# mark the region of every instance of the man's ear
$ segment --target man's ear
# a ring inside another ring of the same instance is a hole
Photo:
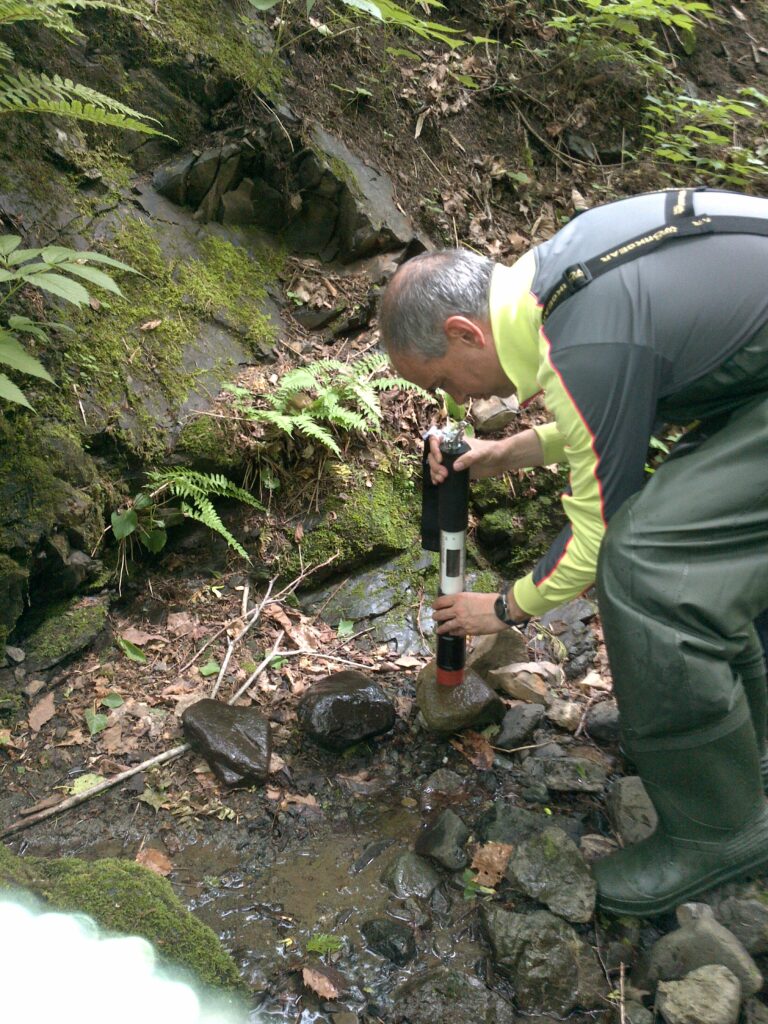
[[[443,327],[447,340],[451,343],[455,342],[473,348],[484,348],[486,343],[485,336],[481,325],[471,318],[456,314],[445,319]]]

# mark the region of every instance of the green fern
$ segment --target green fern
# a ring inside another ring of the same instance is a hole
[[[152,553],[159,553],[167,542],[167,529],[179,516],[200,522],[224,538],[229,546],[250,563],[247,552],[223,523],[211,500],[212,496],[238,500],[263,512],[263,506],[250,492],[240,487],[221,474],[208,474],[181,467],[148,473],[148,486],[139,492],[128,507],[112,513],[111,524],[113,535],[120,545],[119,564],[119,580],[127,570],[128,558],[135,539]],[[178,509],[169,504],[173,498],[181,499]]]
[[[0,75],[0,115],[17,114],[50,114],[80,121],[153,135],[164,134],[148,122],[159,123],[156,119],[149,117],[106,95],[65,78],[29,71],[4,69]],[[135,13],[120,5],[100,0],[0,0],[0,30],[5,26],[26,21],[36,21],[45,28],[69,38],[79,34],[72,16],[86,10],[110,10],[128,14]],[[12,64],[14,53],[6,43],[0,41],[0,65]]]

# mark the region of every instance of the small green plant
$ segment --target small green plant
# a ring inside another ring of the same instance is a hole
[[[768,97],[755,88],[741,89],[736,99],[719,96],[712,101],[685,96],[648,96],[643,131],[647,140],[646,151],[656,159],[671,165],[680,165],[685,180],[689,180],[692,167],[700,179],[714,185],[744,188],[768,177],[768,143],[763,116],[768,103]],[[754,149],[745,144],[745,136],[750,132],[762,138]]]
[[[560,47],[565,48],[569,61],[586,69],[601,61],[622,65],[642,75],[648,82],[670,76],[671,70],[667,52],[660,46],[655,31],[658,26],[668,29],[680,36],[686,49],[692,51],[695,41],[695,29],[698,22],[716,18],[709,3],[697,0],[592,0],[577,0],[569,14],[556,14],[546,24],[559,33]]]
[[[21,249],[21,237],[3,234],[0,238],[0,308],[7,307],[22,289],[38,289],[81,308],[92,300],[90,293],[82,281],[121,296],[120,289],[110,276],[92,264],[102,264],[125,272],[134,272],[132,267],[99,253],[81,252],[59,246],[28,249]],[[25,350],[20,341],[25,336],[45,345],[51,343],[47,330],[71,330],[62,324],[52,321],[35,321],[23,315],[8,315],[4,325],[0,321],[0,364],[22,373],[53,382],[51,377],[38,359]],[[19,387],[4,374],[0,373],[0,399],[31,408],[29,401]]]
[[[148,123],[155,120],[99,92],[60,76],[24,70],[10,70],[15,55],[8,45],[0,40],[0,114],[47,114],[149,134],[161,134],[159,130]],[[21,22],[34,22],[71,40],[80,35],[73,20],[75,15],[85,10],[110,10],[128,14],[134,13],[118,4],[97,0],[0,0],[0,29]]]
[[[317,442],[323,449],[341,458],[340,436],[354,432],[363,435],[376,434],[383,420],[379,397],[381,392],[398,388],[427,394],[403,378],[377,376],[389,365],[386,356],[374,353],[347,364],[333,359],[321,360],[295,369],[284,375],[272,394],[257,397],[246,389],[233,386],[227,388],[234,396],[233,407],[241,418],[261,426],[260,446],[264,452],[281,439],[296,439],[299,434],[310,442]],[[256,401],[262,402],[262,407],[256,406]]]
[[[318,933],[310,938],[307,943],[307,950],[321,955],[338,952],[343,948],[343,939],[335,935],[324,933]]]
[[[463,30],[419,18],[408,10],[391,0],[340,0],[343,5],[354,12],[395,27],[403,29],[426,40],[443,43],[453,49],[465,45],[466,41],[460,37]],[[250,5],[261,11],[267,11],[281,3],[285,6],[285,0],[249,0]],[[430,0],[430,7],[445,9],[445,5],[437,0]],[[306,13],[308,18],[316,0],[307,0]]]
[[[160,552],[167,542],[167,531],[170,526],[179,524],[185,519],[192,519],[200,522],[224,538],[229,546],[250,563],[250,558],[242,546],[224,525],[212,502],[212,497],[235,499],[259,510],[264,509],[254,496],[222,475],[202,473],[183,468],[148,473],[147,487],[138,493],[128,507],[111,513],[111,530],[120,547],[119,560],[119,579],[121,584],[135,541],[154,554]]]
[[[465,868],[460,879],[464,883],[463,896],[465,900],[475,899],[479,897],[490,897],[496,895],[496,890],[491,887],[482,885],[476,881],[476,873],[469,868]]]

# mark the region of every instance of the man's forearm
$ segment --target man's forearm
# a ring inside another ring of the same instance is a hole
[[[505,469],[509,471],[545,465],[544,454],[537,433],[532,429],[528,429],[503,440]]]

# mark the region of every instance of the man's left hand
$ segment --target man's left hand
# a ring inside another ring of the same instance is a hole
[[[437,625],[436,632],[440,635],[458,636],[491,634],[509,629],[495,614],[494,607],[497,595],[466,592],[456,594],[439,596],[433,605],[433,617]]]

